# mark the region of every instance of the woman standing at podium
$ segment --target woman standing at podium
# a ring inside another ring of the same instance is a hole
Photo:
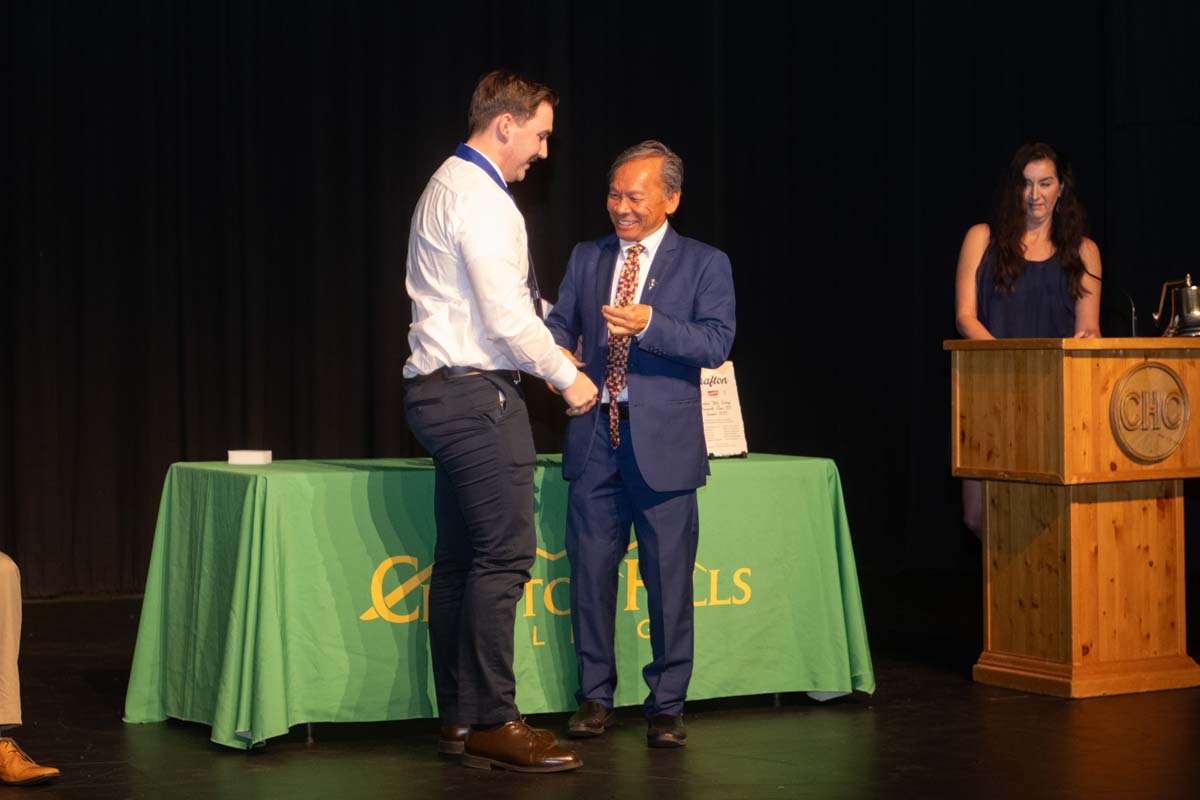
[[[1100,337],[1099,322],[1101,261],[1098,246],[1084,234],[1086,215],[1076,191],[1069,165],[1051,146],[1041,143],[1029,143],[1016,150],[999,191],[991,223],[975,224],[966,233],[958,259],[956,279],[956,325],[960,334],[967,339]],[[982,533],[981,483],[974,480],[963,480],[964,524],[978,536]]]

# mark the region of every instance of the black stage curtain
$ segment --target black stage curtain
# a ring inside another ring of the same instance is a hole
[[[11,202],[0,223],[0,546],[20,562],[28,596],[139,591],[143,585],[163,475],[172,461],[221,459],[228,448],[271,448],[277,458],[405,456],[417,453],[399,404],[409,311],[403,284],[409,214],[427,178],[464,135],[466,100],[477,76],[498,65],[543,78],[562,94],[548,160],[517,187],[542,282],[552,298],[573,242],[606,234],[605,170],[620,148],[654,136],[683,155],[688,173],[676,228],[727,250],[735,266],[740,326],[734,352],[751,450],[833,457],[840,468],[862,569],[960,565],[975,556],[958,522],[957,484],[948,477],[948,360],[940,341],[953,336],[953,271],[962,234],[986,215],[995,181],[1020,142],[1048,140],[1071,155],[1105,264],[1107,333],[1123,333],[1129,316],[1117,288],[1133,294],[1146,327],[1159,283],[1194,266],[1194,189],[1199,184],[1200,7],[1188,2],[752,3],[467,3],[9,0],[0,5],[0,63],[7,120],[0,125],[0,176]],[[558,451],[564,422],[559,400],[533,386],[538,449]]]

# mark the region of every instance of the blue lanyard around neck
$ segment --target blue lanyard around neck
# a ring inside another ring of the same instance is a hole
[[[474,164],[480,168],[499,185],[515,204],[515,200],[506,184],[493,166],[482,154],[465,144],[461,143],[456,147],[455,156]],[[533,265],[532,252],[529,252],[527,282],[534,308],[539,320],[544,318],[541,303],[541,297]]]
[[[460,143],[456,148],[455,155],[460,158],[474,164],[484,171],[507,194],[512,197],[510,189],[495,168],[482,154],[464,143]]]

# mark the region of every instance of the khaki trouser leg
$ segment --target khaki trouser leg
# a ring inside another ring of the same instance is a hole
[[[20,574],[14,560],[0,551],[0,726],[21,725],[20,690],[18,668],[18,656],[22,616]]]

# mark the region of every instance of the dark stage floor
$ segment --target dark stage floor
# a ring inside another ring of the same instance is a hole
[[[60,767],[65,775],[55,785],[0,789],[0,795],[95,798],[422,798],[454,791],[465,797],[610,798],[702,798],[881,797],[1194,798],[1200,796],[1200,689],[1073,701],[1024,694],[971,683],[968,670],[979,649],[979,593],[971,576],[924,575],[901,578],[862,578],[878,684],[878,693],[819,704],[799,696],[741,698],[694,704],[689,708],[689,747],[678,751],[648,751],[644,744],[644,729],[634,709],[623,711],[620,726],[603,739],[580,744],[585,766],[574,774],[535,776],[470,770],[434,756],[431,721],[316,726],[316,743],[306,744],[303,728],[248,754],[210,744],[204,726],[178,722],[126,726],[120,716],[141,599],[42,602],[27,604],[22,662],[26,724],[15,736],[33,757]],[[1199,585],[1190,585],[1191,653],[1196,654]],[[565,714],[534,719],[540,725],[561,729]]]

